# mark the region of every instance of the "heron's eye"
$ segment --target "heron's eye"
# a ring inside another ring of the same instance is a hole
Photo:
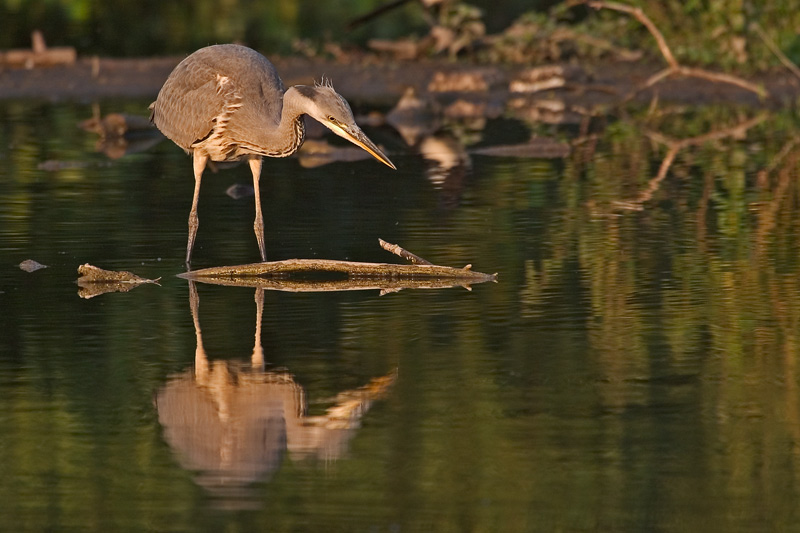
[[[327,120],[333,123],[337,123],[337,120],[332,115],[328,115],[330,116],[327,116]]]

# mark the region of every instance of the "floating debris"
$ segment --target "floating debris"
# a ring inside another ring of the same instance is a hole
[[[143,278],[127,271],[110,271],[99,268],[89,264],[85,264],[78,267],[78,272],[80,276],[76,282],[80,286],[79,295],[81,298],[88,299],[98,295],[113,292],[126,292],[143,284],[158,284],[159,278],[154,280]]]
[[[238,200],[254,196],[255,192],[252,186],[238,183],[232,185],[226,189],[226,194],[234,200]]]
[[[37,262],[36,260],[28,259],[23,261],[19,264],[19,268],[27,272],[33,272],[41,269],[48,268],[48,266]]]

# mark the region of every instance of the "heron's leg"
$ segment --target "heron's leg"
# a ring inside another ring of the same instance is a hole
[[[197,212],[200,188],[202,175],[208,159],[207,155],[195,151],[193,154],[193,168],[195,180],[195,185],[192,205],[188,222],[189,230],[186,257],[186,264],[189,265],[197,231],[199,224],[199,220]]]
[[[261,206],[259,182],[262,166],[262,160],[260,156],[255,156],[248,159],[253,176],[253,184],[255,200],[255,214],[254,229],[260,251],[262,261],[266,261],[266,257],[264,239],[264,227]]]
[[[251,356],[251,362],[253,371],[264,371],[264,357],[261,337],[262,327],[261,329],[262,322],[264,299],[264,289],[260,287],[255,290],[255,299],[257,310],[256,318],[255,339],[253,352]]]
[[[196,336],[195,369],[195,374],[196,380],[200,383],[206,383],[209,378],[209,362],[204,347],[202,337],[202,333],[199,320],[199,297],[196,286],[195,281],[189,281],[190,297],[190,308],[193,320]]]

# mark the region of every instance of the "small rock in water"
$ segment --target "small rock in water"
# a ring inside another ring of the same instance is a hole
[[[33,272],[42,269],[47,268],[47,265],[44,265],[32,259],[28,259],[23,261],[18,265],[21,269],[27,272]]]
[[[226,194],[232,198],[236,200],[249,197],[254,195],[254,190],[252,186],[237,183],[237,184],[232,185],[226,190]]]

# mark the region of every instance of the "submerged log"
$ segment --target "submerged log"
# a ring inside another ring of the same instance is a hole
[[[295,292],[380,289],[383,293],[399,291],[404,288],[442,288],[460,286],[467,288],[472,284],[497,280],[497,274],[487,274],[471,270],[471,264],[461,268],[456,268],[432,264],[398,246],[380,240],[381,247],[415,263],[409,264],[374,263],[317,259],[296,259],[207,268],[179,274],[184,279],[218,284],[257,287]]]

